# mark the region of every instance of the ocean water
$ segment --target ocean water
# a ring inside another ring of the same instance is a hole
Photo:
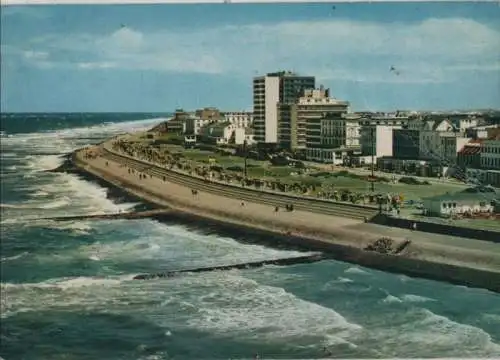
[[[148,114],[47,114],[13,115],[3,114],[1,126],[1,343],[0,356],[5,359],[219,359],[253,358],[258,352],[261,359],[271,358],[296,359],[330,357],[343,358],[432,357],[500,357],[500,295],[491,292],[376,271],[336,261],[281,267],[269,266],[258,269],[194,274],[147,281],[133,281],[132,277],[139,273],[212,265],[217,265],[301,255],[298,251],[269,248],[249,243],[251,235],[247,239],[229,238],[178,224],[164,224],[149,220],[54,223],[39,217],[114,212],[139,205],[108,199],[106,189],[72,175],[46,172],[62,163],[61,155],[76,148],[122,132],[150,127],[159,121]]]

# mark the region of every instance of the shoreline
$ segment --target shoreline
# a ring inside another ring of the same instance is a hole
[[[76,151],[69,158],[80,174],[84,174],[125,192],[149,206],[168,207],[176,211],[166,216],[159,216],[154,219],[164,222],[188,225],[196,224],[194,228],[207,228],[220,230],[234,237],[247,237],[250,232],[258,241],[247,240],[273,247],[283,247],[328,253],[332,259],[351,263],[374,269],[415,277],[448,282],[454,284],[486,289],[500,293],[500,270],[494,266],[489,269],[473,266],[483,263],[481,259],[470,260],[470,264],[454,264],[446,259],[448,254],[442,254],[445,248],[427,249],[414,243],[401,254],[395,255],[362,250],[367,244],[385,235],[359,231],[352,228],[357,226],[355,221],[339,220],[345,222],[346,226],[339,226],[324,230],[319,222],[307,227],[290,220],[284,221],[266,221],[270,214],[251,219],[246,215],[217,211],[201,201],[196,204],[184,202],[167,192],[160,194],[151,187],[141,183],[137,178],[129,179],[115,171],[105,168],[103,159],[84,160],[80,152]],[[434,253],[435,259],[425,259],[427,250],[427,255]],[[167,182],[166,187],[181,187]],[[464,256],[474,257],[472,251]],[[436,261],[436,256],[441,256],[441,261]],[[320,218],[320,214],[309,214]],[[328,221],[332,222],[334,217],[330,216]],[[394,239],[399,242],[404,239]]]

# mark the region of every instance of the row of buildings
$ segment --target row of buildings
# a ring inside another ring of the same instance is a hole
[[[167,125],[169,131],[185,134],[187,142],[203,142],[215,144],[245,144],[288,151],[298,158],[304,160],[351,166],[371,165],[382,171],[412,174],[422,176],[455,176],[468,181],[486,183],[499,186],[500,154],[500,140],[496,136],[499,132],[498,125],[488,125],[481,113],[428,113],[406,112],[383,113],[351,112],[349,102],[335,98],[322,86],[316,88],[315,76],[304,76],[288,71],[281,71],[255,77],[253,81],[253,112],[223,112],[215,108],[204,108],[191,113],[179,109]]]
[[[202,142],[217,145],[233,144],[240,145],[246,143],[250,145],[255,143],[252,126],[253,120],[253,113],[244,111],[236,112],[222,112],[218,109],[213,107],[209,107],[191,112],[185,111],[181,109],[176,110],[174,117],[165,123],[166,130],[171,133],[176,133],[185,135],[185,141],[188,143]]]
[[[287,71],[281,71],[253,78],[253,92],[255,141],[260,144],[274,145],[278,148],[288,150],[305,160],[352,166],[371,164],[383,171],[412,174],[422,176],[455,176],[467,181],[475,180],[479,182],[499,186],[500,142],[496,136],[499,132],[498,125],[489,125],[484,117],[475,112],[431,113],[404,112],[386,113],[351,113],[349,102],[332,97],[329,90],[322,87],[316,88],[314,76],[303,76]],[[469,145],[478,143],[476,139],[481,139],[475,154],[482,159],[475,159],[474,168],[470,164],[459,161],[462,153]]]

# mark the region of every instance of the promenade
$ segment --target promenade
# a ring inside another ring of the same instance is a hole
[[[475,276],[488,277],[489,288],[500,289],[500,245],[477,240],[470,240],[441,235],[428,234],[402,229],[393,229],[365,223],[359,220],[298,210],[291,212],[281,211],[275,212],[274,207],[260,203],[217,195],[213,193],[201,191],[194,195],[191,188],[156,176],[129,172],[130,168],[124,165],[127,161],[113,160],[99,156],[86,159],[80,151],[76,158],[86,170],[130,191],[136,195],[163,206],[168,206],[179,211],[232,224],[291,236],[308,238],[325,244],[325,249],[329,243],[336,249],[357,249],[356,255],[351,256],[351,261],[363,262],[362,257],[369,257],[371,262],[378,262],[374,267],[383,268],[387,264],[391,271],[399,270],[390,262],[403,264],[403,260],[426,262],[428,270],[421,268],[411,270],[424,276],[430,271],[431,264],[438,265],[444,270],[443,265],[452,266],[456,274],[433,274],[440,278],[450,277],[450,281],[460,282],[458,270],[475,271]],[[382,236],[389,236],[398,244],[410,239],[411,243],[400,256],[383,255],[384,259],[375,258],[373,253],[365,256],[369,252],[361,250]],[[94,152],[102,154],[103,148],[93,148]],[[473,285],[471,281],[465,282]]]

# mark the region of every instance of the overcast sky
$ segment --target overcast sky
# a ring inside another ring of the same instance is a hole
[[[164,5],[63,5],[20,7],[1,7],[1,37],[1,111],[171,111],[178,107],[192,109],[204,106],[216,106],[228,110],[250,110],[252,106],[252,77],[258,74],[285,69],[316,76],[317,82],[331,88],[333,96],[350,101],[354,110],[433,109],[460,109],[500,107],[500,6],[494,3],[356,3],[322,4],[212,4]],[[399,74],[389,71],[393,65]]]

